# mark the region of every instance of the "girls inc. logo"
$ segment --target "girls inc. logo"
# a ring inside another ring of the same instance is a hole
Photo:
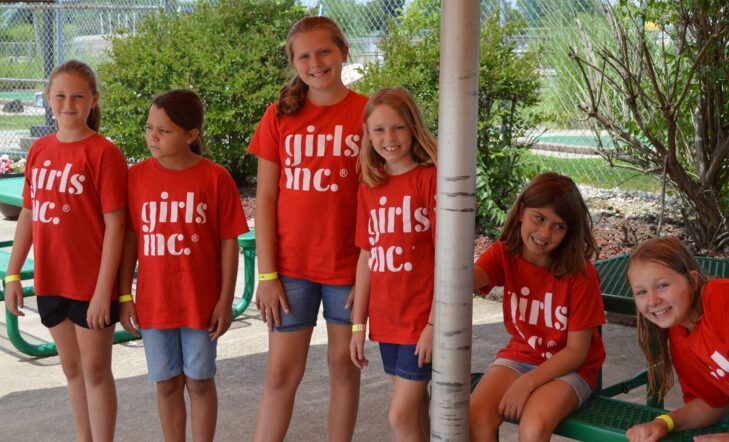
[[[81,194],[84,190],[83,183],[86,179],[84,175],[76,173],[72,174],[71,171],[72,163],[66,163],[62,169],[57,169],[51,168],[52,164],[51,160],[45,160],[40,168],[31,168],[30,194],[32,199],[33,221],[56,224],[60,224],[60,217],[53,215],[57,207],[55,203],[51,201],[41,201],[35,198],[38,190],[44,190],[53,191],[75,195]],[[71,209],[66,204],[62,209],[65,213]]]
[[[530,289],[522,286],[519,296],[513,292],[509,292],[510,300],[510,309],[511,315],[514,321],[526,322],[531,325],[536,325],[542,318],[544,326],[558,330],[566,330],[568,319],[568,310],[567,306],[552,306],[553,294],[549,292],[545,293],[543,301],[538,299],[530,299]]]
[[[357,134],[344,135],[342,125],[335,125],[333,134],[317,133],[315,125],[308,125],[305,134],[290,134],[285,137],[284,144],[287,157],[284,162],[284,172],[286,179],[286,189],[308,191],[312,189],[321,192],[331,191],[336,192],[340,186],[332,182],[338,175],[343,177],[347,175],[341,173],[336,174],[329,168],[313,169],[301,166],[304,158],[323,157],[330,155],[334,157],[356,157],[359,153],[361,136]]]
[[[169,193],[162,191],[160,195],[160,201],[145,202],[142,206],[141,214],[143,243],[143,256],[162,256],[167,255],[178,256],[191,254],[191,249],[184,246],[185,235],[181,233],[174,233],[167,236],[155,231],[159,224],[171,223],[202,224],[207,222],[206,211],[209,205],[204,202],[196,202],[194,192],[187,192],[184,200],[169,200]],[[194,234],[192,238],[194,242],[197,238]]]
[[[404,196],[401,205],[387,207],[387,197],[381,196],[378,202],[380,207],[370,210],[368,222],[369,243],[372,247],[370,251],[369,266],[372,272],[387,272],[412,271],[413,265],[409,262],[403,262],[400,258],[404,252],[401,246],[393,246],[385,247],[376,245],[379,241],[382,234],[400,232],[404,233],[423,232],[430,230],[430,221],[428,217],[428,210],[425,206],[411,209],[411,196]]]

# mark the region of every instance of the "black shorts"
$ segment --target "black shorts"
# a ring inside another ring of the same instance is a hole
[[[77,325],[85,328],[89,328],[86,318],[89,305],[89,301],[81,301],[70,299],[60,296],[37,296],[37,305],[42,324],[47,328],[51,328],[59,324],[68,318],[72,322]],[[114,326],[119,320],[119,302],[115,300],[110,303],[110,323],[107,327]]]

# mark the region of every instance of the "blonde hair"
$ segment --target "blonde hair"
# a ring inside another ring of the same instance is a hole
[[[626,278],[632,264],[638,261],[647,263],[652,262],[662,265],[686,277],[692,290],[689,295],[692,311],[701,316],[702,312],[702,294],[703,288],[709,277],[692,254],[677,237],[666,237],[664,238],[653,238],[643,241],[628,260],[626,267]],[[663,399],[674,384],[674,379],[668,341],[668,330],[660,327],[645,318],[637,311],[637,325],[639,345],[646,358],[648,367],[649,393]],[[694,270],[698,275],[697,281],[689,276]]]
[[[98,86],[96,76],[91,67],[79,60],[71,59],[55,67],[49,76],[47,84],[45,88],[45,96],[49,97],[53,81],[59,74],[74,74],[80,76],[86,80],[93,95],[98,95]],[[91,110],[87,119],[87,126],[94,131],[98,131],[100,126],[101,116],[101,111],[98,102]]]
[[[343,33],[337,24],[332,20],[326,17],[320,16],[308,16],[301,19],[294,24],[287,35],[285,50],[288,60],[290,66],[293,65],[294,58],[293,43],[298,34],[321,30],[329,32],[331,39],[339,49],[346,62],[346,57],[348,53],[348,45]],[[299,112],[305,103],[308,87],[297,73],[293,78],[282,87],[279,93],[279,97],[277,103],[277,116],[286,115],[293,115]]]
[[[370,116],[378,106],[385,105],[391,108],[402,118],[413,137],[411,151],[414,160],[421,165],[437,164],[437,141],[428,128],[422,115],[409,92],[403,88],[382,88],[369,98],[364,111],[364,118],[365,126]],[[380,185],[387,181],[387,175],[384,171],[385,160],[374,149],[365,129],[358,163],[361,173],[360,181],[372,187]]]
[[[570,276],[586,269],[586,262],[597,256],[600,251],[592,234],[592,220],[588,209],[577,186],[571,178],[552,172],[546,172],[535,177],[520,194],[508,212],[500,239],[504,244],[510,256],[522,254],[523,243],[521,237],[521,215],[525,208],[539,208],[550,207],[568,224],[565,236],[557,247],[547,258],[547,269],[555,277],[566,275]]]

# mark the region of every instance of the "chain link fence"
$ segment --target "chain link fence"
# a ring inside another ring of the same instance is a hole
[[[195,0],[57,0],[45,2],[0,3],[0,154],[24,155],[35,137],[48,133],[53,127],[52,116],[43,99],[44,82],[54,65],[71,58],[79,58],[94,67],[106,59],[110,34],[119,30],[134,32],[138,22],[151,13],[184,13],[194,7]],[[566,54],[568,46],[579,40],[586,30],[594,35],[607,31],[603,0],[482,0],[483,15],[500,14],[502,20],[525,20],[524,31],[516,38],[516,52],[537,50],[540,55],[540,75],[543,80],[543,95],[538,111],[546,117],[545,126],[535,128],[532,135],[537,142],[526,157],[538,169],[549,169],[570,175],[578,182],[594,184],[601,187],[625,187],[652,191],[658,188],[657,181],[643,175],[611,168],[594,153],[596,148],[612,148],[607,135],[591,131],[574,112],[574,97],[578,96],[575,67]],[[314,13],[331,17],[341,25],[351,44],[350,65],[345,69],[346,81],[353,82],[361,75],[357,68],[364,63],[380,60],[382,56],[378,48],[379,38],[387,32],[388,20],[401,14],[413,5],[412,0],[300,0],[304,6],[311,7]]]

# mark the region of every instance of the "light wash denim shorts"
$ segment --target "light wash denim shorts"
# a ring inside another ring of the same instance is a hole
[[[207,330],[203,330],[187,328],[174,328],[170,329],[141,329],[148,370],[149,381],[158,382],[170,379],[183,373],[189,378],[196,380],[204,380],[211,379],[215,376],[216,368],[217,340],[211,340]]]
[[[591,394],[592,390],[587,382],[579,375],[575,372],[572,372],[555,379],[563,381],[570,385],[578,397],[579,403],[579,407],[581,407]],[[522,375],[532,370],[538,366],[535,365],[503,358],[497,358],[491,365],[489,368],[497,365],[509,368],[521,375]]]
[[[344,325],[351,325],[351,309],[345,309],[346,302],[353,285],[336,285],[322,284],[303,279],[299,279],[279,276],[285,291],[290,312],[286,315],[280,307],[281,324],[272,326],[275,331],[293,331],[316,326],[320,304],[323,304],[323,314],[326,321],[330,323]]]

